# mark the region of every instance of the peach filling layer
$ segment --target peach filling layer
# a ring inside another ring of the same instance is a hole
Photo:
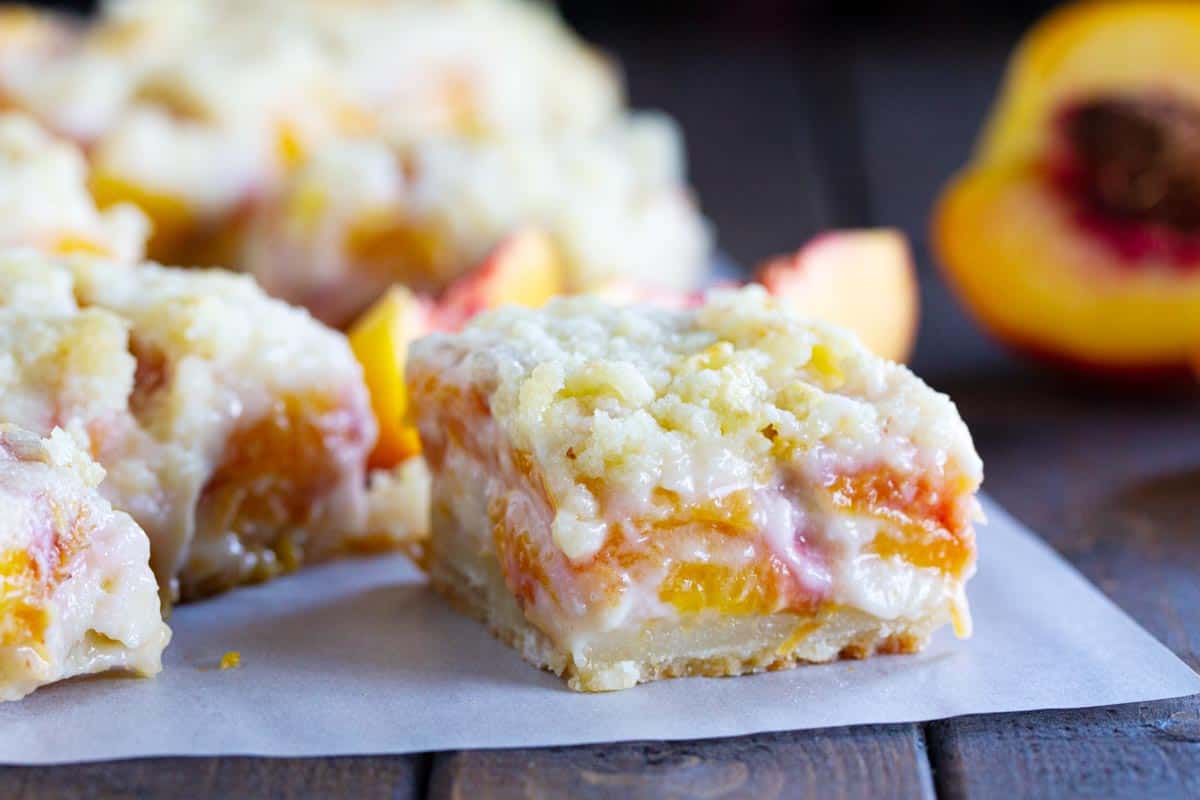
[[[784,611],[814,614],[829,601],[830,584],[813,579],[813,575],[828,575],[828,552],[821,531],[796,531],[787,552],[776,552],[770,538],[755,524],[748,492],[735,492],[723,499],[689,508],[676,504],[662,514],[611,523],[605,544],[590,560],[572,563],[547,542],[537,545],[532,531],[508,524],[501,513],[490,511],[496,551],[509,588],[525,609],[543,595],[558,604],[564,596],[611,598],[649,580],[659,600],[682,615],[713,611],[726,615],[769,614]],[[875,518],[883,523],[879,534],[863,548],[862,554],[888,559],[896,557],[914,568],[932,569],[961,580],[969,571],[975,557],[966,505],[955,495],[932,489],[928,481],[905,482],[885,473],[838,477],[827,490],[837,512]],[[529,458],[518,453],[511,459],[520,474],[520,491],[535,498],[531,505],[552,509],[541,482],[528,467]]]
[[[416,387],[420,403],[436,403],[445,409],[443,437],[426,443],[425,454],[433,471],[439,471],[450,450],[456,450],[497,473],[507,473],[505,500],[493,499],[488,511],[495,550],[507,586],[524,609],[547,601],[561,608],[572,599],[609,600],[636,587],[651,589],[655,599],[683,615],[712,611],[727,615],[769,614],[784,611],[815,614],[829,602],[830,585],[811,576],[828,574],[828,557],[821,530],[797,530],[786,552],[778,552],[761,528],[756,504],[763,492],[742,489],[695,505],[662,488],[653,493],[650,505],[633,514],[598,481],[582,481],[597,500],[599,518],[610,520],[605,544],[589,559],[572,562],[549,539],[548,528],[556,510],[549,490],[528,452],[508,450],[505,470],[496,455],[503,446],[490,441],[487,431],[494,430],[486,398],[426,376]],[[882,531],[862,552],[884,558],[898,557],[914,568],[934,568],[953,578],[964,578],[974,561],[974,545],[970,530],[969,486],[953,478],[899,475],[880,469],[833,477],[815,491],[835,513],[861,515],[879,520]],[[519,496],[523,514],[511,515],[512,497]]]
[[[304,560],[303,540],[288,534],[301,532],[322,508],[322,500],[340,484],[343,470],[341,453],[363,449],[364,422],[333,398],[325,395],[291,396],[276,398],[265,414],[234,430],[228,439],[221,460],[202,492],[198,516],[207,522],[205,530],[234,533],[248,550],[271,550],[275,557],[259,562],[268,573],[257,577],[266,578],[275,572],[295,570]]]
[[[45,500],[44,515],[45,523],[29,550],[15,549],[0,553],[0,647],[31,646],[40,653],[51,619],[46,606],[54,586],[68,579],[76,556],[86,547],[89,537],[86,521],[77,514],[72,514],[52,500]]]
[[[1075,222],[1119,256],[1120,263],[1131,267],[1149,260],[1162,261],[1181,271],[1200,267],[1200,107],[1167,94],[1102,96],[1069,105],[1058,115],[1058,141],[1046,169],[1051,186],[1072,205]]]
[[[49,615],[45,607],[45,583],[41,568],[36,560],[23,550],[12,550],[0,555],[0,646],[9,647],[31,645],[37,648],[44,639],[49,622]]]
[[[974,544],[967,532],[970,528],[969,509],[962,501],[967,491],[956,492],[937,487],[927,479],[908,480],[885,471],[835,477],[827,486],[837,509],[886,521],[892,533],[879,533],[869,545],[868,552],[886,558],[897,556],[916,568],[933,568],[957,577],[963,576],[974,560]]]

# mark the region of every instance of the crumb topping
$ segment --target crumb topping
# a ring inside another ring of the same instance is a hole
[[[983,470],[968,433],[950,400],[930,389],[904,367],[877,358],[841,330],[790,316],[757,287],[713,292],[704,306],[693,312],[611,307],[591,297],[559,299],[541,312],[505,308],[481,316],[459,335],[435,335],[415,344],[411,356],[419,372],[435,368],[443,383],[476,387],[487,397],[492,415],[515,450],[531,455],[554,508],[553,539],[571,560],[584,561],[600,551],[611,531],[610,521],[632,517],[663,517],[744,491],[752,498],[746,511],[759,528],[769,528],[776,513],[762,491],[793,486],[828,487],[840,475],[886,472],[902,476],[918,474],[953,484],[955,497],[978,486]],[[780,524],[788,537],[802,521],[792,515]]]

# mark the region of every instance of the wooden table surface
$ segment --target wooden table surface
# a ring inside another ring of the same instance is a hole
[[[912,235],[921,265],[925,313],[914,367],[957,400],[986,463],[986,491],[1062,553],[1119,605],[1194,668],[1200,668],[1200,403],[1194,391],[1126,390],[1064,382],[1012,360],[982,336],[951,301],[929,262],[925,220],[939,185],[965,159],[1016,32],[915,29],[899,34],[802,31],[787,27],[740,37],[691,30],[659,40],[625,31],[598,34],[625,58],[636,103],[667,108],[680,118],[688,134],[696,183],[725,248],[744,263],[793,246],[824,226],[898,224]],[[1196,698],[1097,709],[979,716],[930,723],[833,729],[692,742],[641,742],[579,747],[320,759],[172,758],[62,767],[0,769],[0,797],[436,797],[727,798],[740,797],[1200,797],[1200,699]]]

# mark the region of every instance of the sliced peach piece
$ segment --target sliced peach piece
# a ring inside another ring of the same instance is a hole
[[[433,329],[430,304],[404,287],[395,286],[376,302],[351,328],[348,333],[351,349],[361,364],[379,429],[379,438],[369,460],[372,468],[389,468],[420,452],[420,442],[415,428],[407,422],[408,400],[404,376],[408,343]]]
[[[90,189],[98,207],[103,210],[125,203],[135,205],[150,219],[152,226],[150,238],[147,244],[147,257],[162,263],[179,264],[191,263],[187,250],[197,228],[197,219],[184,199],[145,188],[116,175],[109,174],[97,169],[90,178]]]
[[[554,242],[547,234],[537,228],[526,228],[510,235],[500,242],[476,269],[459,279],[446,290],[438,310],[444,323],[449,327],[457,327],[480,311],[510,304],[536,308],[565,291],[565,266]]]
[[[950,282],[976,317],[1005,343],[1060,363],[1115,374],[1155,374],[1180,370],[1200,347],[1200,3],[1160,1],[1083,3],[1052,14],[1026,37],[1013,58],[1003,91],[983,133],[974,162],[951,182],[939,203],[933,222],[933,247]]]
[[[476,269],[466,274],[449,288],[442,302],[434,303],[399,285],[394,286],[351,327],[348,333],[351,348],[361,364],[380,431],[378,441],[369,463],[374,468],[390,468],[421,451],[416,430],[407,422],[408,400],[404,375],[408,345],[418,337],[439,330],[454,330],[465,324],[474,314],[506,304],[540,306],[564,289],[563,266],[551,240],[542,232],[529,228],[504,240]]]
[[[916,333],[919,315],[919,298],[915,271],[906,238],[897,230],[881,229],[838,231],[818,236],[794,254],[775,258],[760,266],[755,277],[774,296],[800,315],[840,325],[856,332],[867,347],[880,356],[902,362],[910,355]]]

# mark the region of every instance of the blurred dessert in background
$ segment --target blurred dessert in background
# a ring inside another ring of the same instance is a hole
[[[11,424],[0,425],[0,700],[16,700],[41,686],[70,677],[116,669],[149,676],[161,671],[161,655],[172,635],[161,617],[157,584],[148,564],[149,546],[146,535],[128,515],[113,508],[97,489],[105,471],[66,432],[56,429],[45,438]]]
[[[1056,11],[1026,36],[1012,59],[1004,86],[970,165],[952,181],[941,200],[934,221],[934,245],[949,281],[975,315],[999,338],[1027,352],[1094,371],[1136,374],[1181,371],[1200,348],[1200,5],[1184,2],[1091,2]]]
[[[193,599],[350,549],[386,547],[424,534],[420,448],[404,377],[409,342],[433,331],[459,331],[476,313],[510,303],[537,308],[559,293],[597,291],[611,300],[679,308],[701,304],[711,236],[685,188],[679,133],[667,118],[625,112],[615,72],[542,7],[509,0],[376,0],[338,4],[330,0],[128,0],[107,3],[90,24],[13,9],[0,14],[0,91],[4,104],[25,109],[55,134],[16,112],[0,116],[0,247],[21,247],[0,257],[0,307],[13,317],[0,342],[16,366],[10,390],[0,396],[0,417],[42,434],[64,427],[109,471],[101,490],[148,531],[155,572],[168,599]],[[759,271],[764,285],[796,312],[849,324],[887,358],[906,355],[917,315],[904,241],[887,232],[847,232],[829,236]],[[148,231],[151,253],[244,267],[268,290],[342,326],[376,300],[346,338],[263,293],[251,277],[138,264]],[[861,302],[864,282],[876,290],[870,303]]]
[[[662,116],[641,114],[618,120],[597,129],[531,133],[501,138],[439,137],[389,144],[377,140],[332,145],[317,153],[286,181],[279,196],[259,208],[248,233],[241,263],[273,294],[306,306],[328,323],[342,325],[395,281],[422,292],[439,293],[515,229],[534,223],[548,234],[565,267],[563,290],[574,293],[596,287],[615,277],[632,278],[667,289],[682,290],[699,285],[708,274],[709,233],[683,186],[683,159],[675,126]]]
[[[679,134],[666,120],[627,114],[616,69],[575,37],[549,9],[519,0],[253,0],[109,0],[94,21],[73,25],[15,9],[5,15],[12,33],[0,37],[0,97],[85,147],[93,167],[90,186],[102,208],[129,201],[154,222],[148,254],[167,263],[219,265],[255,271],[270,291],[309,305],[323,318],[344,324],[396,279],[422,290],[440,290],[516,227],[537,223],[554,236],[568,263],[569,292],[616,274],[676,287],[695,284],[706,268],[710,237],[684,182]]]
[[[0,113],[0,248],[31,247],[52,254],[87,253],[129,263],[141,259],[150,223],[135,206],[118,204],[102,212],[98,210],[88,189],[88,166],[81,152],[72,144],[49,135],[29,117],[15,113]]]

